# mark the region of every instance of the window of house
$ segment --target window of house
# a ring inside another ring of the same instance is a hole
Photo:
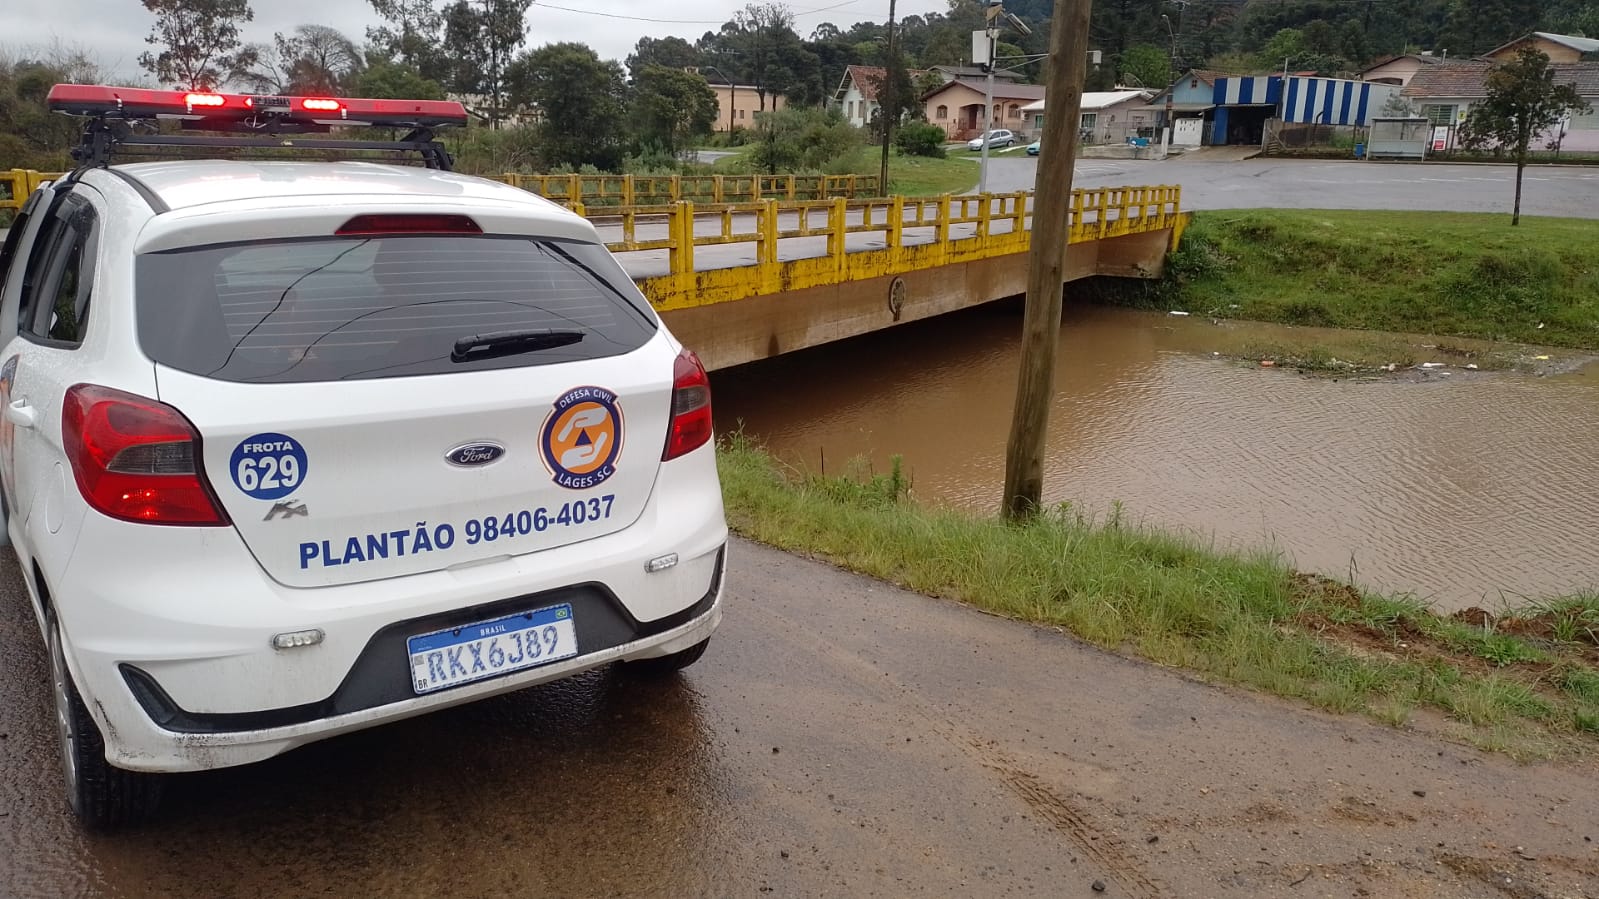
[[[1190,89],[1197,89],[1199,86],[1199,82],[1196,78],[1190,81]]]
[[[1435,104],[1423,105],[1422,115],[1434,126],[1451,126],[1455,124],[1457,109],[1457,105]]]
[[[1599,130],[1599,113],[1591,108],[1584,112],[1571,115],[1567,129],[1569,131],[1581,131]]]
[[[746,110],[740,109],[738,112],[738,118],[742,120],[746,118]]]
[[[1083,113],[1081,116],[1081,129],[1086,131],[1094,129],[1097,124],[1097,113]]]
[[[856,105],[854,100],[848,102],[848,118],[852,119],[856,117]]]
[[[1020,104],[1011,104],[1009,107],[1008,114],[1010,119],[1021,119]]]
[[[947,105],[939,105],[936,109],[936,119],[940,121],[947,120],[948,116],[948,109]]]
[[[994,121],[997,122],[1001,120],[1002,110],[1002,104],[994,104],[992,111],[992,116]]]
[[[1034,128],[1042,130],[1044,123],[1044,114],[1035,114],[1034,119]]]

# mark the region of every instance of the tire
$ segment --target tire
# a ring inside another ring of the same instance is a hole
[[[624,663],[623,669],[630,674],[646,678],[664,679],[696,663],[705,653],[709,642],[709,638],[684,650],[670,655],[654,658],[635,660]]]
[[[104,741],[96,723],[90,715],[74,684],[64,658],[59,626],[51,620],[49,632],[50,670],[68,804],[86,828],[108,830],[139,824],[151,818],[159,805],[163,782],[159,776],[127,771],[113,766],[106,761]]]

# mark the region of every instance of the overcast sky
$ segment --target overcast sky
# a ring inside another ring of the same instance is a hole
[[[676,35],[692,41],[708,30],[714,30],[744,4],[744,0],[672,0],[668,2],[642,2],[638,0],[551,0],[552,6],[537,0],[527,15],[529,48],[557,41],[581,41],[594,47],[602,57],[624,59],[640,37]],[[56,41],[85,47],[113,72],[135,74],[153,18],[138,0],[51,0],[32,6],[37,12],[6,16],[6,27],[0,38],[5,49],[15,51]],[[290,30],[298,24],[313,23],[333,26],[362,44],[366,27],[376,21],[366,0],[251,0],[256,18],[245,28],[246,41],[269,41],[273,32]],[[796,14],[796,30],[806,38],[817,25],[828,20],[844,28],[857,21],[881,21],[887,18],[888,0],[794,0],[789,4]],[[946,0],[898,0],[897,16],[947,11]],[[672,21],[637,21],[638,17]]]

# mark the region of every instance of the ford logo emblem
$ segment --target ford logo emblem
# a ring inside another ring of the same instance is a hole
[[[496,443],[488,442],[475,442],[459,446],[446,453],[445,459],[453,465],[461,467],[471,467],[488,465],[502,458],[506,451],[504,447]]]

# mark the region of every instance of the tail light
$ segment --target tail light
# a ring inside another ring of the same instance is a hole
[[[80,384],[68,389],[63,406],[63,441],[82,496],[94,509],[108,516],[127,521],[173,525],[228,525],[205,479],[199,462],[199,435],[185,417],[174,408],[150,399],[99,386]]]
[[[693,351],[685,349],[677,357],[674,368],[674,381],[672,399],[672,418],[665,450],[662,461],[668,461],[686,454],[704,445],[712,437],[712,413],[710,385],[705,368]]]

